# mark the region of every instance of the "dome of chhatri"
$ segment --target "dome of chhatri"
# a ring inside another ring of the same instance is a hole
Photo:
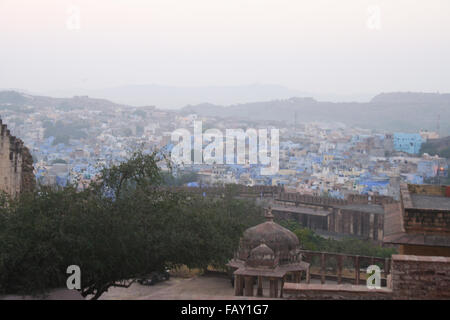
[[[266,267],[272,268],[276,266],[278,262],[278,259],[276,259],[274,251],[270,248],[263,242],[258,246],[251,250],[250,254],[245,264],[251,267]]]
[[[271,249],[263,242],[257,247],[251,250],[250,257],[251,258],[264,258],[268,257],[272,258],[274,255],[274,251]]]
[[[245,260],[248,258],[252,250],[258,247],[263,243],[272,250],[275,254],[281,258],[290,256],[295,251],[298,249],[300,244],[297,236],[287,229],[274,222],[272,213],[270,207],[265,216],[267,221],[256,226],[250,228],[245,231],[241,240],[238,254],[240,259]]]

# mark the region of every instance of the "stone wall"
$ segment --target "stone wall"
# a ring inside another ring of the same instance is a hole
[[[0,125],[1,129],[0,136],[0,189],[13,197],[14,197],[23,192],[33,190],[35,186],[35,177],[33,171],[34,170],[32,157],[28,149],[24,146],[23,141],[11,135],[5,124],[3,124],[0,118]]]
[[[233,185],[229,185],[226,187],[221,186],[217,187],[188,187],[184,186],[176,187],[168,187],[167,189],[173,192],[188,192],[196,194],[203,194],[203,193],[207,196],[220,196],[224,194],[227,190],[232,192],[239,196],[247,197],[260,197],[261,195],[264,197],[273,197],[278,194],[283,192],[283,187],[275,186],[247,186],[235,184]]]
[[[344,205],[348,204],[348,201],[341,199],[337,199],[325,197],[306,195],[298,193],[288,193],[284,192],[278,194],[274,200],[281,201],[292,202],[296,203],[309,204],[324,206]]]
[[[393,297],[392,292],[393,291],[387,288],[375,289],[370,289],[362,285],[353,285],[343,284],[339,285],[327,284],[315,284],[293,283],[284,283],[283,296],[287,299],[312,300],[391,300]]]
[[[405,231],[409,233],[423,233],[444,234],[446,235],[450,233],[450,209],[417,208],[413,203],[412,198],[413,194],[436,196],[446,197],[447,190],[448,186],[403,184],[400,188],[401,196],[401,202],[403,214],[403,223]]]
[[[421,194],[432,195],[441,196],[445,196],[448,186],[438,185],[426,185],[408,184],[406,188],[410,193]],[[405,188],[404,185],[403,188]]]
[[[428,256],[398,255],[392,255],[392,288],[395,299],[450,299],[450,258],[446,257]]]
[[[423,233],[427,232],[435,234],[450,234],[450,215],[449,210],[416,209],[407,208],[404,212],[404,227],[407,233],[408,232]]]
[[[393,198],[389,196],[376,195],[368,196],[370,195],[356,194],[349,194],[345,197],[348,203],[359,204],[379,204],[379,205],[392,203],[396,202]]]
[[[384,219],[384,215],[379,213],[365,212],[364,210],[340,208],[343,206],[354,204],[361,205],[379,205],[396,201],[390,197],[377,195],[369,197],[368,195],[348,195],[346,199],[338,199],[318,196],[314,196],[291,192],[286,192],[283,187],[277,186],[253,186],[231,185],[228,190],[233,190],[237,196],[244,197],[257,198],[261,197],[274,199],[274,203],[289,208],[290,206],[298,208],[305,208],[304,212],[291,212],[288,209],[284,210],[277,208],[276,213],[277,218],[286,219],[294,219],[303,225],[309,228],[322,230],[336,233],[352,235],[377,241],[383,240]],[[221,196],[227,189],[223,187],[196,188],[194,187],[178,187],[169,189],[172,191],[181,191],[207,195],[208,196]],[[328,217],[315,215],[313,210],[330,211]]]

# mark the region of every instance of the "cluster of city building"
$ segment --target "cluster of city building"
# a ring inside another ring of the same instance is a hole
[[[191,186],[206,185],[214,185],[232,183],[250,186],[260,185],[283,186],[286,191],[297,192],[307,195],[327,196],[344,200],[348,194],[361,194],[390,196],[398,199],[400,183],[424,184],[430,179],[447,177],[448,159],[426,154],[420,155],[420,145],[429,139],[438,138],[436,133],[424,131],[417,133],[383,133],[357,128],[351,128],[342,124],[318,123],[306,123],[299,125],[285,125],[278,123],[254,123],[233,119],[200,119],[221,130],[238,127],[244,130],[249,127],[280,128],[279,169],[275,175],[261,175],[260,165],[249,164],[241,165],[237,164],[195,165],[185,166],[185,170],[190,170],[198,173],[198,180]],[[182,118],[186,127],[197,119],[195,115],[190,115]]]
[[[260,122],[209,117],[200,118],[196,115],[157,109],[153,107],[125,107],[119,108],[69,108],[57,107],[2,110],[2,120],[6,122],[13,135],[21,137],[33,156],[36,181],[41,184],[55,184],[63,186],[69,183],[76,183],[81,188],[96,178],[102,167],[125,160],[133,149],[151,150],[158,149],[170,152],[174,145],[170,135],[178,128],[192,129],[193,121],[204,122],[204,131],[208,128],[226,129],[231,128],[278,128],[280,133],[279,170],[275,175],[261,175],[260,166],[253,164],[223,164],[211,165],[201,164],[187,165],[179,169],[185,172],[194,172],[197,178],[188,184],[192,186],[209,186],[232,183],[250,186],[259,185],[282,186],[286,189],[308,195],[325,196],[342,199],[348,194],[362,194],[391,196],[398,199],[400,182],[419,184],[426,183],[427,179],[447,176],[448,160],[437,156],[420,155],[420,145],[430,138],[436,138],[437,134],[432,132],[406,133],[375,132],[370,130],[350,127],[340,123],[302,123],[288,124],[277,122]]]

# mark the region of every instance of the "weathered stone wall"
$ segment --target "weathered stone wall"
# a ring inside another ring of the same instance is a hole
[[[425,185],[409,184],[407,185],[407,189],[410,193],[421,194],[432,195],[441,196],[445,196],[448,186],[434,185]]]
[[[378,205],[395,202],[393,198],[385,196],[374,196],[360,195],[348,195],[346,199],[338,199],[318,196],[314,196],[291,192],[285,192],[284,188],[279,186],[251,186],[234,185],[229,189],[235,191],[237,196],[244,197],[257,198],[261,197],[273,199],[275,204],[279,204],[287,207],[291,206],[305,208],[305,213],[295,213],[276,209],[276,217],[283,219],[296,219],[303,225],[313,229],[320,229],[326,231],[359,236],[377,241],[382,241],[384,232],[384,214],[371,213],[356,209],[343,209],[338,207],[353,204],[363,204]],[[203,194],[207,196],[221,196],[227,188],[221,187],[195,188],[184,187],[170,188],[171,191],[182,191]],[[314,214],[308,214],[308,209],[329,211],[330,215],[327,217],[314,216]]]
[[[435,234],[450,234],[450,217],[449,210],[414,209],[407,208],[404,212],[404,227],[407,232],[427,232]]]
[[[450,247],[438,246],[415,245],[402,244],[398,246],[398,253],[402,255],[408,255],[429,256],[437,256],[450,257]]]
[[[245,197],[245,196],[254,197],[260,197],[262,193],[262,197],[273,197],[282,192],[283,192],[283,187],[275,186],[249,186],[239,185],[229,185],[228,190],[234,192],[238,195]],[[197,194],[201,194],[205,193],[206,196],[220,196],[226,192],[227,188],[223,187],[190,187],[183,186],[179,187],[169,187],[168,189],[173,192],[188,192]]]
[[[396,299],[450,299],[450,258],[446,257],[430,256],[396,255],[392,255],[392,282],[394,297]]]
[[[446,196],[448,186],[426,185],[409,185],[404,184],[400,186],[401,202],[401,208],[403,212],[403,222],[406,233],[424,233],[443,234],[448,235],[450,232],[450,209],[417,208],[413,203],[412,199],[412,195],[416,194],[447,197]]]
[[[359,194],[350,194],[346,196],[347,203],[351,203],[356,204],[356,203],[363,204],[369,204],[367,203],[375,204],[379,204],[381,205],[396,202],[393,198],[389,196],[375,195],[372,196]]]
[[[279,193],[275,199],[278,201],[288,201],[298,203],[307,204],[311,204],[324,206],[343,205],[348,204],[348,201],[340,199],[336,199],[332,198],[316,196],[305,195],[297,193],[290,193],[282,192],[284,193]]]
[[[3,124],[0,118],[1,133],[0,131],[0,190],[5,192],[14,197],[23,192],[33,190],[35,186],[35,177],[33,171],[33,162],[32,157],[28,149],[24,146],[23,141],[11,135],[5,124]]]

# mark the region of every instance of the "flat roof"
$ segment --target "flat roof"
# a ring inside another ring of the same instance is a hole
[[[433,195],[429,195],[410,193],[411,201],[412,199],[412,204],[414,208],[423,209],[443,210],[450,211],[450,197],[441,196]]]

